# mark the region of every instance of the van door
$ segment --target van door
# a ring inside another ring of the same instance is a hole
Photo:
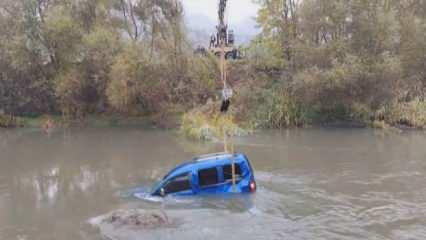
[[[219,192],[222,190],[217,188],[220,186],[219,169],[216,167],[210,167],[212,168],[207,168],[198,170],[197,177],[198,175],[198,186],[200,193],[214,193]]]

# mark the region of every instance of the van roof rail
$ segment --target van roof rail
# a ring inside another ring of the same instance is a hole
[[[208,160],[212,158],[223,156],[232,156],[232,154],[227,152],[217,152],[219,153],[214,153],[202,155],[198,156],[192,159],[195,161],[203,161]]]

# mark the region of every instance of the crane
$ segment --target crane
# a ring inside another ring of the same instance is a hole
[[[218,24],[216,27],[217,31],[216,38],[217,43],[213,51],[217,51],[214,53],[220,57],[220,63],[221,79],[223,83],[222,98],[222,102],[220,110],[223,114],[227,112],[230,104],[230,99],[232,95],[232,90],[228,87],[227,82],[226,63],[227,55],[229,54],[229,50],[232,49],[229,45],[228,31],[228,27],[225,21],[225,17],[226,5],[228,0],[219,0],[218,13]]]
[[[234,34],[233,30],[228,30],[228,26],[225,20],[226,11],[227,5],[228,0],[219,0],[218,7],[218,24],[216,27],[216,33],[211,36],[209,48],[210,51],[217,56],[220,56],[223,49],[225,52],[225,58],[228,59],[230,58],[235,59],[239,58],[239,53],[238,49],[234,47]]]

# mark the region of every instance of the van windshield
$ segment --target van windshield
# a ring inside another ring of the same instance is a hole
[[[164,188],[165,194],[167,194],[179,192],[186,191],[191,189],[191,185],[188,172],[184,174],[180,175],[175,177],[171,179],[165,184],[163,188]]]

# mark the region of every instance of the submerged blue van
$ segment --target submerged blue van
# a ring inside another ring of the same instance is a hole
[[[217,153],[200,156],[195,158],[191,161],[179,165],[172,170],[162,179],[158,185],[153,188],[151,195],[163,197],[167,195],[181,196],[201,194],[234,193],[248,193],[256,191],[256,184],[252,168],[247,157],[241,153],[232,154],[228,153]],[[235,186],[232,182],[232,166],[234,162],[235,171]]]

